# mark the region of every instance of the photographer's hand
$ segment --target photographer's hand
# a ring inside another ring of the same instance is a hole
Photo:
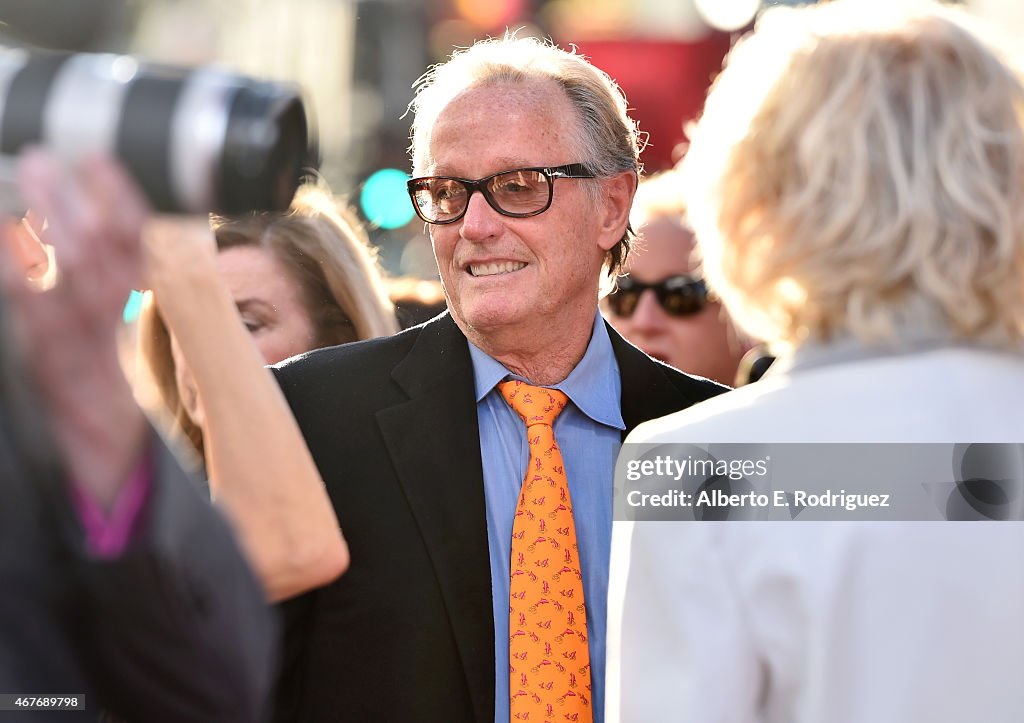
[[[328,583],[339,575],[348,564],[348,550],[320,476],[286,400],[240,318],[236,305],[218,271],[215,241],[207,219],[155,219],[144,234],[148,283],[171,334],[176,365],[187,364],[186,376],[194,381],[199,399],[199,417],[192,420],[202,427],[208,477],[213,497],[232,523],[271,600],[280,600]]]
[[[112,160],[90,157],[73,173],[45,151],[26,152],[19,166],[19,186],[24,199],[47,225],[43,240],[54,247],[58,274],[52,288],[41,293],[25,282],[25,269],[9,260],[3,264],[3,290],[10,299],[16,331],[26,354],[57,439],[74,478],[102,504],[109,507],[139,460],[144,447],[146,424],[122,372],[117,355],[117,332],[125,299],[140,277],[141,259],[139,240],[148,207],[134,184]],[[17,241],[18,221],[7,219],[2,228],[9,250]]]

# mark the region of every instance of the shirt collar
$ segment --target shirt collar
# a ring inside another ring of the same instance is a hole
[[[621,430],[626,428],[621,416],[620,385],[617,364],[608,334],[601,316],[596,313],[590,340],[584,356],[564,381],[551,386],[566,394],[576,407],[595,422]],[[508,378],[530,381],[512,373],[501,364],[469,341],[469,348],[473,366],[476,401],[479,402],[491,392],[498,383]]]

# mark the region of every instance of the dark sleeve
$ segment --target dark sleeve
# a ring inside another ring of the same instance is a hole
[[[274,673],[276,638],[272,617],[258,582],[245,561],[225,521],[202,496],[162,443],[157,442],[149,497],[132,540],[120,558],[96,561],[83,555],[80,564],[82,626],[78,648],[101,699],[112,713],[129,721],[222,722],[263,720]]]
[[[302,699],[303,663],[313,622],[313,610],[317,593],[315,589],[277,603],[274,607],[281,635],[278,675],[274,688],[271,721],[275,723],[292,723],[299,720]],[[288,378],[287,372],[294,369],[271,366],[271,370],[294,414],[294,403],[291,393],[296,387],[294,380]]]

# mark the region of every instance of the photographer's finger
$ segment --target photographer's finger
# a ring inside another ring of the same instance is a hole
[[[198,274],[204,279],[216,274],[216,242],[208,218],[204,216],[173,216],[156,214],[150,217],[143,231],[145,287],[160,293],[168,291],[168,283],[177,287],[186,284]]]
[[[43,151],[33,151],[24,155],[19,166],[19,182],[23,196],[38,213],[47,219],[46,237],[53,247],[57,271],[50,292],[53,303],[68,304],[82,320],[107,320],[116,316],[119,311],[116,307],[124,302],[131,284],[138,276],[137,264],[127,266],[109,251],[116,246],[99,204],[87,191],[81,179],[52,155]]]
[[[25,219],[13,223],[10,229],[10,233],[5,233],[4,236],[14,261],[21,269],[26,277],[33,279],[38,279],[45,275],[50,265],[49,256],[45,247],[42,242]]]
[[[45,241],[44,237],[45,223],[45,218],[29,208],[23,217],[22,221],[35,236],[42,241]]]
[[[107,156],[91,155],[82,162],[82,181],[103,218],[109,223],[111,232],[118,245],[134,253],[138,245],[143,226],[149,214],[149,206],[138,185],[120,163]]]
[[[53,320],[52,313],[53,300],[32,286],[10,249],[10,240],[19,221],[9,217],[0,217],[0,274],[0,294],[4,299],[17,336],[21,341],[27,353],[33,353],[39,341],[40,335],[52,333]]]
[[[13,229],[17,221],[9,217],[0,217],[0,236],[3,240],[0,244],[0,292],[5,296],[13,296],[21,293],[27,288],[24,270],[13,249],[16,244],[13,234]]]
[[[98,216],[88,203],[80,186],[70,171],[53,155],[40,149],[31,149],[23,154],[18,165],[18,178],[20,192],[31,209],[47,220],[47,239],[55,248],[58,266],[62,274],[71,274],[90,253],[100,233]]]

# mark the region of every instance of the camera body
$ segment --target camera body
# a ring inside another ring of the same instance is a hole
[[[70,162],[90,152],[104,152],[118,157],[133,174],[157,211],[167,212],[236,214],[254,210],[283,211],[288,207],[302,176],[317,167],[315,145],[311,140],[306,112],[300,93],[291,85],[261,81],[211,66],[192,69],[145,63],[130,56],[106,54],[69,54],[5,49],[0,52],[0,157],[4,157],[0,173],[13,188],[13,157],[28,145],[45,145]],[[11,198],[9,189],[0,188],[0,197]]]

